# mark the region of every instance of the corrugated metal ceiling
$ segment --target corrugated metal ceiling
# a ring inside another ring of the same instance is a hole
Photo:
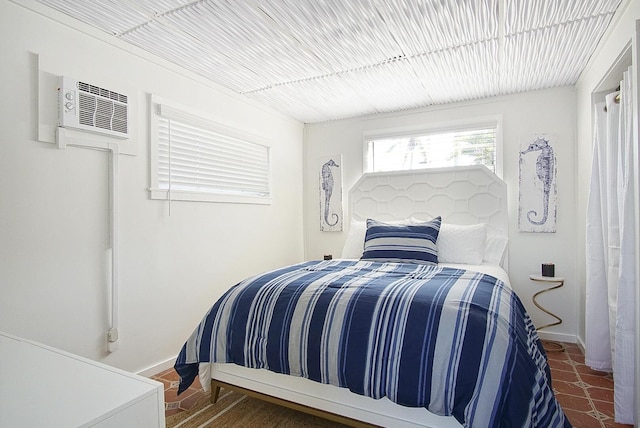
[[[310,123],[475,99],[499,95],[574,84],[607,27],[621,0],[268,0],[245,1],[224,0],[37,0],[42,3],[174,63],[303,122]]]

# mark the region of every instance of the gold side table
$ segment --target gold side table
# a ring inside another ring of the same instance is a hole
[[[556,319],[552,322],[539,327],[537,327],[537,331],[553,326],[561,324],[563,322],[560,317],[541,306],[536,299],[539,295],[561,287],[564,285],[564,277],[547,277],[533,274],[528,277],[533,281],[546,284],[550,286],[535,293],[532,298],[534,305],[545,313]],[[559,342],[551,341],[543,341],[551,347],[547,351],[560,352],[565,350],[565,346]]]

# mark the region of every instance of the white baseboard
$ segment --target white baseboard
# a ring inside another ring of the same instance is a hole
[[[569,343],[576,343],[579,341],[575,335],[560,333],[541,331],[538,332],[539,337],[543,340],[554,341]]]
[[[167,359],[167,360],[154,365],[147,368],[138,372],[138,375],[146,377],[150,377],[166,370],[174,366],[175,361],[178,356]]]

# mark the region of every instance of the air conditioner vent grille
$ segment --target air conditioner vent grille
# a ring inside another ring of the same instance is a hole
[[[113,130],[124,133],[128,133],[127,107],[118,104],[114,104],[114,112],[112,122],[112,126]]]
[[[127,103],[127,96],[116,92],[93,85],[83,82],[78,82],[77,86],[79,90],[85,92],[100,96],[124,103]]]
[[[63,76],[61,80],[61,85],[59,98],[60,118],[60,126],[75,128],[112,135],[121,138],[128,138],[128,96],[84,82],[73,80]]]

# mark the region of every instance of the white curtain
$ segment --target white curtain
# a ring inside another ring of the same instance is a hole
[[[607,95],[605,103],[598,103],[595,107],[595,123],[592,171],[587,214],[586,241],[587,274],[586,279],[586,364],[596,370],[612,371],[614,378],[614,402],[616,423],[634,424],[634,393],[635,389],[634,366],[635,342],[636,338],[634,313],[638,278],[635,265],[635,217],[639,215],[634,197],[634,170],[636,166],[633,155],[632,101],[631,68],[624,73],[619,92]]]

